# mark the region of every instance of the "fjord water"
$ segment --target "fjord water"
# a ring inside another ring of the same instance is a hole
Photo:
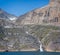
[[[33,52],[0,52],[0,55],[60,55],[60,53],[58,52],[45,52],[35,51]]]

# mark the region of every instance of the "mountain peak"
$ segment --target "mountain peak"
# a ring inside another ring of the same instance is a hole
[[[30,12],[26,14],[21,17],[21,16],[18,18],[16,22],[19,24],[24,24],[22,25],[31,24],[52,24],[52,25],[56,24],[57,25],[58,24],[59,26],[60,22],[60,9],[59,11],[60,7],[60,0],[50,0],[50,2],[47,6],[46,4],[46,7],[42,8],[43,9],[39,8]]]
[[[60,0],[50,0],[50,3],[55,2],[53,3],[60,2]]]
[[[4,10],[0,8],[0,11],[2,11]]]
[[[14,15],[10,14],[9,13],[4,11],[4,10],[0,8],[0,19],[8,19],[14,21],[18,18]]]
[[[1,7],[0,10],[2,10]]]
[[[0,14],[4,12],[0,7]]]

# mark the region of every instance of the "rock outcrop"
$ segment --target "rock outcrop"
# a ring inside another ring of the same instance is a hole
[[[25,14],[19,17],[16,22],[20,25],[21,24],[25,25],[30,24],[46,24],[44,23],[49,24],[60,24],[60,0],[50,0],[49,4],[44,7],[33,10],[32,11]]]

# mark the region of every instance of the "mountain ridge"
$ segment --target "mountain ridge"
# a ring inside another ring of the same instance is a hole
[[[28,25],[28,24],[39,24],[40,25],[40,24],[43,24],[46,23],[46,24],[58,24],[59,25],[60,22],[59,21],[60,21],[59,17],[60,18],[60,10],[57,9],[60,9],[60,6],[57,5],[60,5],[59,0],[57,1],[56,0],[50,0],[49,4],[46,6],[41,8],[38,8],[38,9],[33,10],[31,12],[29,12],[24,15],[22,15],[22,16],[18,17],[18,19],[16,21],[17,24],[21,24],[21,25]],[[56,3],[56,4],[55,3]],[[58,13],[57,12],[58,12]],[[57,13],[57,14],[56,14]],[[59,20],[59,21],[58,20]]]

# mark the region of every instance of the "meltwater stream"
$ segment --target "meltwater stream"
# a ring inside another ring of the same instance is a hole
[[[43,52],[43,47],[41,41],[39,41],[40,45],[40,52]]]
[[[41,41],[40,41],[38,37],[38,41],[40,45],[39,51],[42,52],[43,52],[43,49]],[[26,33],[27,34],[31,35],[27,30]],[[37,39],[37,38],[36,37],[36,39]]]

